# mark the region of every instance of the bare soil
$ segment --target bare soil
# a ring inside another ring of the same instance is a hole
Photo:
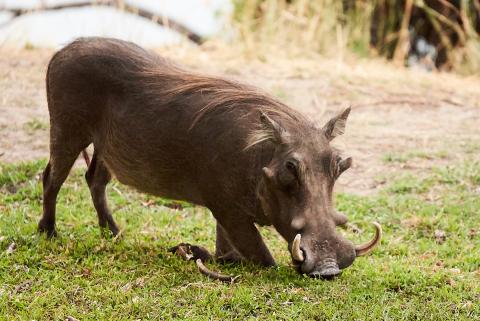
[[[161,54],[167,56],[196,70],[227,76],[256,85],[289,104],[311,116],[320,126],[332,115],[350,105],[352,110],[345,135],[334,143],[347,155],[354,157],[354,167],[340,179],[337,189],[354,194],[371,194],[393,177],[406,174],[423,175],[432,167],[458,163],[464,160],[480,159],[480,77],[467,78],[452,74],[440,73],[428,73],[396,67],[381,61],[352,61],[342,62],[311,55],[295,58],[272,54],[268,57],[252,57],[217,44],[208,44],[201,47],[182,46],[157,50]],[[10,50],[0,47],[0,162],[15,162],[48,157],[48,116],[44,82],[46,67],[53,50]]]

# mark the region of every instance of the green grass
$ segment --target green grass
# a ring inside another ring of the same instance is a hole
[[[232,286],[209,280],[198,273],[194,264],[185,262],[167,252],[168,247],[183,241],[204,245],[213,250],[215,235],[214,221],[206,209],[184,205],[182,210],[169,209],[170,202],[137,193],[115,182],[109,187],[109,200],[117,221],[124,230],[124,237],[116,239],[103,237],[97,226],[96,217],[81,169],[72,172],[59,196],[57,226],[60,237],[50,240],[37,234],[36,225],[41,213],[41,194],[40,175],[45,161],[12,165],[0,164],[0,320],[63,320],[69,315],[81,320],[133,320],[138,319],[239,320],[355,320],[474,320],[480,318],[480,229],[480,163],[472,161],[445,168],[434,169],[425,179],[408,176],[398,178],[377,196],[363,197],[342,194],[337,196],[337,206],[365,231],[362,236],[348,235],[355,243],[370,238],[373,232],[367,222],[377,220],[383,225],[385,234],[382,244],[371,256],[359,259],[338,278],[332,281],[321,281],[298,275],[290,265],[286,244],[273,229],[265,228],[261,231],[278,262],[278,267],[267,269],[249,265],[209,265],[213,269],[242,277]],[[435,230],[445,231],[446,238],[443,242],[435,238]],[[10,255],[6,250],[13,241],[17,247]]]
[[[384,155],[383,160],[385,163],[407,163],[409,160],[424,159],[430,160],[435,159],[448,159],[448,153],[442,150],[440,151],[427,151],[413,150],[405,153],[389,153]]]

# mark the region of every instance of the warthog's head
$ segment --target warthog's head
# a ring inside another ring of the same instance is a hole
[[[259,186],[258,193],[263,209],[277,230],[289,243],[289,249],[299,272],[315,277],[330,278],[339,274],[341,270],[351,265],[356,257],[366,254],[379,243],[381,234],[380,226],[374,223],[377,231],[375,238],[366,244],[359,246],[353,244],[336,231],[336,227],[347,223],[347,217],[335,210],[332,198],[334,184],[338,177],[353,164],[351,158],[342,159],[338,152],[330,147],[330,141],[343,133],[350,108],[328,121],[321,130],[310,125],[300,129],[283,127],[280,122],[262,113],[261,118],[265,130],[264,137],[268,136],[276,145],[272,161],[263,169],[263,177]]]

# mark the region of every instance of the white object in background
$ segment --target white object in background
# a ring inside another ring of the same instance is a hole
[[[12,13],[4,11],[0,11],[0,27],[4,24],[11,20],[14,16]]]
[[[183,26],[192,32],[202,37],[221,36],[228,36],[229,32],[226,32],[226,27],[228,26],[233,9],[232,0],[123,0],[127,5],[148,11],[160,17],[170,19]],[[33,10],[63,5],[75,4],[89,2],[86,0],[0,0],[0,14],[2,9]],[[48,15],[48,12],[43,13]],[[81,10],[79,8],[74,10]]]
[[[0,9],[23,9],[21,10],[35,9],[50,6],[54,6],[66,4],[85,3],[87,0],[0,0]]]
[[[5,44],[22,47],[28,44],[37,47],[58,47],[63,46],[75,39],[84,36],[97,36],[112,37],[132,41],[140,45],[150,47],[156,47],[168,44],[180,43],[184,37],[177,32],[163,27],[144,18],[109,7],[96,6],[92,7],[73,8],[50,11],[29,13],[21,16],[0,27],[0,45]]]
[[[147,10],[160,16],[165,16],[186,27],[190,30],[202,37],[207,37],[221,34],[229,22],[230,16],[233,10],[232,0],[144,0],[125,0],[125,3],[142,9]]]

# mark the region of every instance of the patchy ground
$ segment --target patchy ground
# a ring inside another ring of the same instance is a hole
[[[356,194],[370,194],[399,172],[420,175],[427,169],[467,158],[480,151],[480,78],[461,78],[452,74],[426,73],[412,70],[398,69],[380,62],[367,62],[343,63],[314,56],[297,59],[266,57],[259,59],[249,59],[219,45],[210,44],[202,48],[178,47],[159,50],[163,55],[170,57],[196,70],[228,76],[257,85],[294,107],[307,113],[320,124],[332,114],[350,105],[354,108],[347,127],[347,134],[336,142],[345,153],[354,157],[354,167],[341,178],[337,189]],[[52,51],[40,50],[8,51],[0,48],[0,156],[0,161],[11,162],[48,157],[48,113],[46,104],[44,80],[46,67]]]

